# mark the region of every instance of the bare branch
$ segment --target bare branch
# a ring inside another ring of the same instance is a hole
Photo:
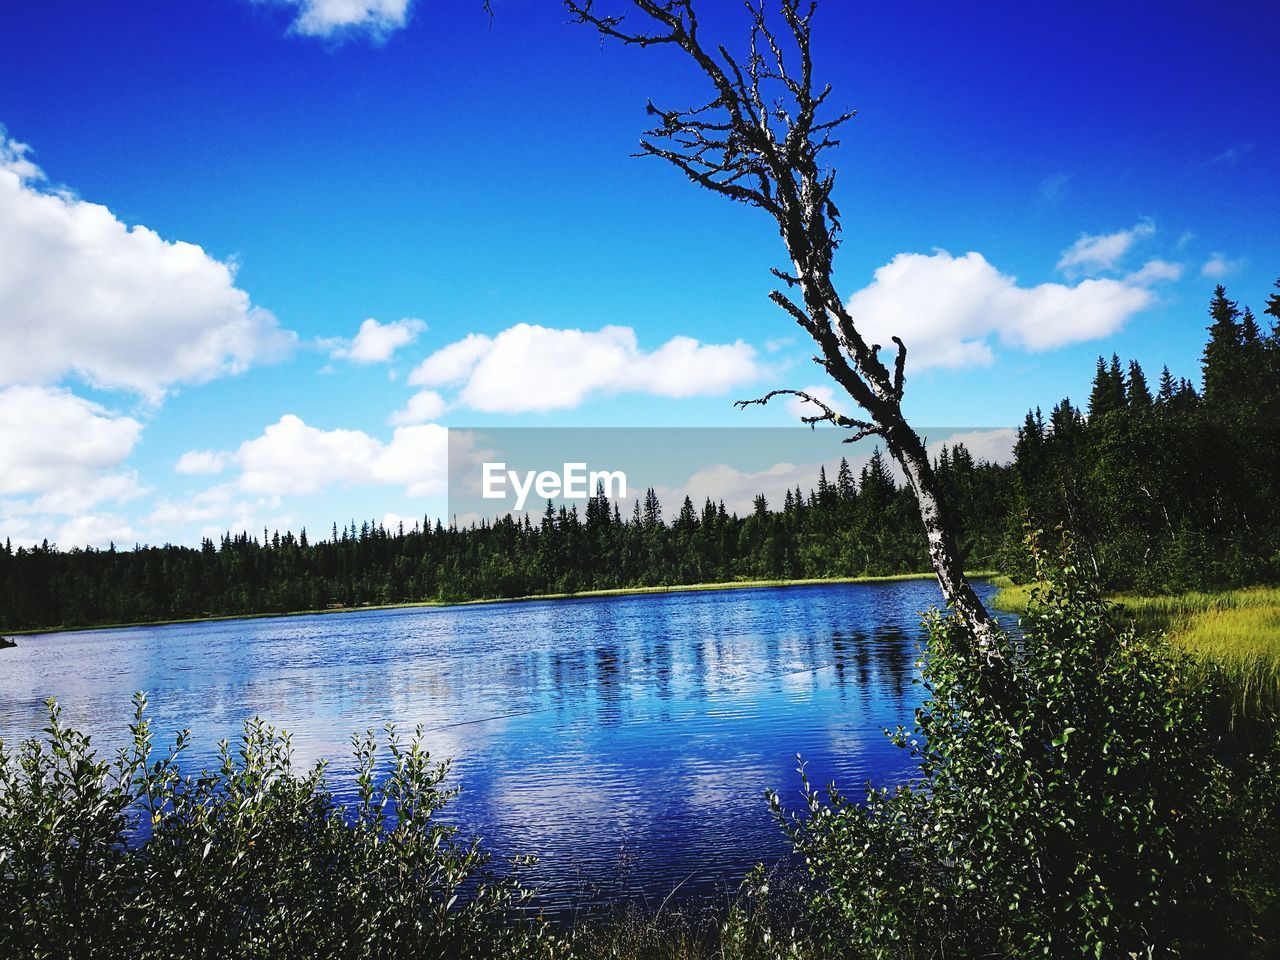
[[[816,336],[812,319],[798,306],[786,297],[781,291],[775,290],[770,293],[770,299],[793,317],[799,325],[812,335]]]
[[[892,341],[897,345],[898,351],[895,363],[893,386],[894,396],[900,401],[903,396],[906,355],[907,351],[904,342],[896,335],[891,337]]]
[[[854,432],[847,443],[873,434],[881,436],[916,497],[931,559],[946,599],[972,629],[978,645],[989,658],[998,656],[997,630],[964,574],[954,524],[924,444],[902,414],[906,345],[895,335],[897,350],[892,372],[879,357],[880,345],[866,343],[833,282],[834,259],[842,234],[841,214],[833,200],[835,170],[824,164],[824,153],[839,145],[838,130],[855,116],[854,110],[826,113],[831,86],[815,86],[811,34],[817,0],[743,0],[751,24],[746,52],[735,55],[725,44],[704,45],[692,0],[598,0],[640,14],[647,25],[639,31],[626,24],[623,14],[597,12],[597,0],[563,0],[574,20],[593,26],[602,37],[640,46],[662,44],[679,49],[710,83],[710,95],[700,106],[684,109],[648,108],[659,123],[641,139],[641,155],[663,158],[699,186],[767,211],[773,218],[788,253],[790,268],[770,271],[796,298],[774,289],[769,298],[802,327],[820,348],[816,359],[870,419],[853,421],[805,392],[779,389],[757,400],[738,402],[739,407],[765,403],[777,395],[790,395],[814,406],[821,414],[801,419],[811,426],[827,421]]]
[[[742,409],[752,405],[765,405],[774,397],[782,395],[793,396],[805,403],[811,404],[822,410],[820,415],[799,417],[801,421],[813,428],[819,423],[829,422],[838,427],[858,430],[857,434],[850,438],[844,438],[843,443],[855,442],[868,436],[881,433],[880,427],[873,423],[847,417],[835,411],[823,401],[804,391],[789,389],[776,389],[759,398],[735,401],[735,406]]]

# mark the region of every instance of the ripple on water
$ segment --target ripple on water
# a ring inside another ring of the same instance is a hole
[[[44,726],[43,699],[59,697],[69,720],[91,731],[100,748],[121,742],[133,690],[149,691],[152,721],[162,742],[184,725],[194,734],[189,765],[211,766],[218,739],[234,736],[254,713],[292,733],[299,763],[329,758],[336,793],[349,797],[349,736],[393,721],[407,732],[420,725],[433,756],[455,758],[454,779],[464,790],[447,815],[499,854],[534,853],[541,859],[529,875],[551,907],[578,906],[624,894],[659,901],[678,886],[679,898],[723,896],[754,862],[785,857],[788,850],[762,799],[769,786],[798,806],[797,752],[816,785],[835,780],[856,792],[863,781],[898,782],[910,774],[905,756],[887,742],[882,730],[909,721],[922,693],[915,681],[920,611],[937,601],[936,588],[928,581],[680,593],[450,608],[423,608],[30,636],[4,656],[0,680],[0,737],[10,742]]]

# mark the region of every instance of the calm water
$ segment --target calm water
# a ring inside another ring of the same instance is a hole
[[[836,781],[855,790],[864,780],[896,781],[910,774],[903,753],[888,744],[882,729],[909,722],[921,695],[914,666],[920,635],[918,612],[939,600],[933,582],[911,582],[758,589],[344,614],[72,633],[19,638],[19,648],[0,652],[0,737],[9,742],[40,730],[45,697],[59,697],[70,721],[92,732],[101,747],[120,741],[133,691],[146,690],[160,741],[184,725],[194,733],[190,766],[209,764],[218,739],[236,737],[245,718],[256,713],[293,733],[298,760],[331,759],[333,786],[345,791],[350,734],[394,721],[407,731],[422,723],[432,755],[455,758],[454,778],[464,789],[449,815],[499,854],[534,853],[541,859],[531,876],[550,906],[580,905],[620,895],[660,900],[679,886],[678,898],[722,895],[756,861],[783,858],[788,851],[761,798],[767,786],[798,802],[795,754],[803,754],[814,783]]]

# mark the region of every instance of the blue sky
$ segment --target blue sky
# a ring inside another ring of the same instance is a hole
[[[660,162],[632,159],[647,97],[670,105],[698,99],[698,79],[667,53],[602,46],[549,0],[496,0],[492,24],[476,0],[137,0],[126,5],[53,0],[6,9],[0,49],[0,533],[23,543],[188,542],[225,527],[327,527],[334,520],[442,511],[441,426],[780,426],[793,421],[786,406],[738,413],[730,402],[772,387],[821,385],[793,325],[765,299],[782,248],[764,214],[700,193]],[[919,425],[993,427],[1017,424],[1028,406],[1084,395],[1096,354],[1113,352],[1195,377],[1212,285],[1260,308],[1279,272],[1280,70],[1272,50],[1280,17],[1268,4],[875,5],[827,0],[816,25],[818,66],[837,103],[859,110],[835,159],[846,230],[836,276],[868,329],[901,332],[911,349],[906,409]],[[730,24],[737,3],[703,2],[703,22]]]

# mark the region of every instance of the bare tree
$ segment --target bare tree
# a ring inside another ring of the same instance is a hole
[[[563,0],[574,21],[593,27],[603,37],[639,47],[662,46],[680,50],[711,84],[711,98],[699,106],[682,109],[647,106],[657,124],[642,137],[640,155],[658,157],[674,165],[698,186],[766,211],[775,219],[791,261],[790,270],[772,269],[782,286],[769,296],[804,329],[820,349],[815,359],[867,416],[867,420],[847,417],[813,396],[797,390],[776,390],[738,405],[762,404],[779,395],[795,396],[815,409],[805,423],[827,422],[850,431],[845,443],[877,435],[902,469],[917,500],[932,563],[947,603],[972,631],[979,649],[989,658],[998,658],[997,629],[964,573],[952,513],[943,496],[925,446],[901,412],[907,348],[898,336],[891,371],[880,358],[881,345],[865,341],[831,280],[841,229],[840,213],[832,199],[836,171],[821,164],[822,153],[837,145],[836,133],[855,113],[820,116],[831,92],[829,84],[816,88],[810,40],[816,0],[747,0],[745,9],[750,21],[750,47],[735,56],[722,44],[703,41],[694,0],[617,0],[618,12],[602,12],[596,0]]]

